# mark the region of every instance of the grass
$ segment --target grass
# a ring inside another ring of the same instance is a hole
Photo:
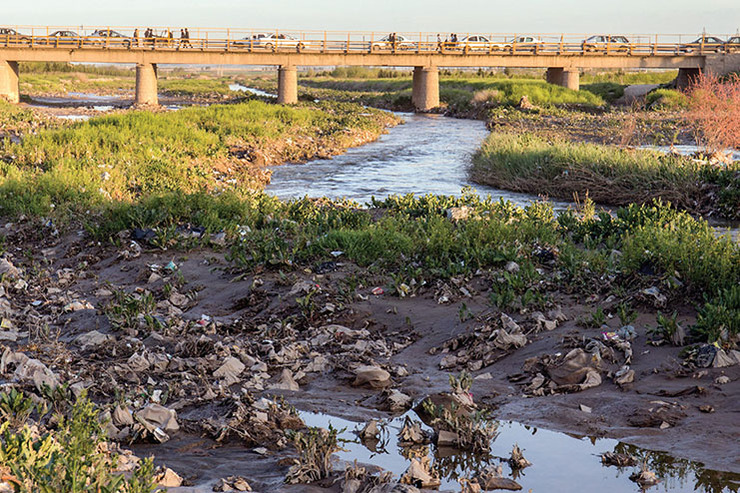
[[[135,80],[133,73],[125,75],[113,75],[66,72],[25,72],[21,70],[19,83],[21,93],[33,96],[46,95],[65,95],[69,92],[74,92],[106,94],[117,94],[129,92],[133,92],[135,85]]]
[[[646,97],[646,108],[653,110],[668,110],[672,111],[679,110],[686,110],[689,106],[689,99],[687,95],[679,91],[670,89],[657,89],[648,93]]]
[[[159,89],[162,94],[171,96],[194,97],[221,96],[231,96],[243,93],[236,92],[229,89],[229,85],[233,82],[231,78],[222,77],[213,79],[195,78],[180,78],[176,76],[172,78],[159,78]]]
[[[720,211],[729,218],[740,217],[740,206],[734,201],[738,187],[738,164],[721,168],[705,165],[685,157],[646,150],[634,150],[598,144],[576,143],[560,139],[544,139],[533,134],[493,133],[486,140],[473,159],[472,176],[476,182],[515,191],[543,194],[569,200],[576,194],[587,195],[598,203],[620,205],[647,203],[659,197],[685,209],[700,212],[708,210]],[[707,193],[713,187],[715,194]]]
[[[669,83],[676,79],[678,74],[677,70],[659,71],[631,72],[625,72],[620,69],[615,71],[593,72],[584,73],[581,77],[581,84],[606,83],[614,83],[625,86],[639,84],[664,84]]]
[[[131,201],[154,194],[168,192],[192,193],[197,191],[220,192],[228,190],[239,192],[260,188],[265,178],[254,165],[258,163],[256,152],[271,154],[278,161],[299,161],[317,155],[328,155],[357,143],[359,139],[368,140],[378,136],[387,125],[398,121],[391,115],[346,104],[313,104],[300,107],[285,107],[253,101],[236,105],[186,108],[181,111],[155,114],[139,111],[102,117],[64,127],[26,136],[21,143],[4,142],[0,150],[0,213],[5,215],[23,212],[46,214],[53,208],[86,208],[109,201]]]

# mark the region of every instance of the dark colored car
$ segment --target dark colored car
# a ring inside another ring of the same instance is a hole
[[[583,41],[582,46],[583,52],[618,53],[628,53],[630,50],[630,42],[625,36],[597,35],[596,36],[592,36]]]
[[[129,37],[115,31],[106,29],[100,29],[102,30],[97,30],[87,37],[87,43],[97,46],[122,47],[130,48],[132,44],[132,38]]]
[[[730,53],[735,53],[740,52],[740,36],[732,36],[725,44],[725,52]]]
[[[0,28],[0,45],[26,44],[30,43],[31,39],[30,37],[19,33],[13,29],[9,28]]]
[[[38,36],[34,38],[34,42],[39,45],[62,46],[78,46],[81,42],[82,38],[75,32],[71,31],[56,31],[46,36]]]
[[[709,36],[703,35],[692,42],[680,45],[679,52],[686,54],[693,53],[719,53],[724,51],[725,41],[715,36]]]

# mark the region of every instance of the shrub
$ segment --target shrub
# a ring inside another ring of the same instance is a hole
[[[712,152],[740,148],[740,94],[740,75],[732,74],[723,80],[711,73],[701,73],[691,88],[689,103],[689,119],[695,126],[699,142]]]

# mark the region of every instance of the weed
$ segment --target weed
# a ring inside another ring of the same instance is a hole
[[[722,340],[727,340],[740,334],[740,285],[735,285],[720,291],[716,296],[709,299],[699,310],[697,317],[697,323],[692,327],[692,331],[701,339],[711,343]]]
[[[4,392],[0,393],[0,417],[3,421],[9,423],[10,429],[16,429],[24,425],[36,408],[36,405],[31,398],[25,397],[23,393],[15,388],[12,388],[8,393]]]
[[[636,311],[632,309],[628,302],[622,302],[617,305],[616,310],[618,316],[620,320],[621,326],[626,326],[631,325],[636,320],[638,315]]]
[[[289,469],[285,482],[289,484],[311,483],[328,477],[332,470],[331,455],[341,450],[338,440],[338,434],[344,430],[337,430],[330,425],[328,429],[313,427],[308,428],[305,432],[289,432],[288,434],[299,454],[296,464]]]
[[[149,328],[157,328],[160,324],[152,315],[156,306],[156,303],[151,292],[146,291],[142,293],[128,293],[122,289],[113,291],[113,297],[109,303],[105,308],[105,312],[112,325],[118,330],[137,329],[142,325]]]
[[[670,316],[667,316],[658,311],[656,319],[657,326],[648,328],[647,333],[658,340],[676,342],[680,342],[676,339],[677,335],[681,339],[683,337],[679,335],[683,332],[677,320],[678,314],[675,310]]]

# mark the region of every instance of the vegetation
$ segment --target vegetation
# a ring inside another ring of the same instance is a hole
[[[97,65],[75,64],[64,62],[19,62],[19,69],[20,73],[32,73],[36,74],[53,72],[54,73],[83,73],[108,76],[134,77],[134,68],[130,66],[108,65]]]
[[[647,108],[653,110],[682,110],[688,108],[689,104],[689,98],[683,93],[679,91],[671,89],[657,89],[647,94],[645,103]]]
[[[581,77],[581,84],[608,83],[615,83],[623,86],[639,84],[666,84],[671,82],[677,78],[677,70],[659,71],[631,72],[625,72],[622,70],[615,70],[613,71],[589,72],[584,73]]]
[[[161,78],[159,81],[159,88],[161,93],[170,96],[191,97],[230,96],[243,94],[232,90],[228,86],[233,83],[232,79],[224,77],[211,79],[212,78],[186,78],[174,77],[172,78]]]
[[[133,92],[135,85],[135,79],[132,74],[113,76],[80,72],[63,73],[45,72],[32,72],[24,73],[21,69],[19,82],[21,94],[35,96],[54,95],[65,95],[70,92],[105,94],[118,94],[128,92]]]
[[[290,108],[253,101],[244,104],[190,108],[175,112],[154,114],[141,111],[102,117],[25,137],[21,143],[4,142],[0,150],[3,161],[0,165],[0,213],[11,214],[22,212],[47,213],[53,208],[61,209],[72,208],[83,209],[112,200],[128,201],[158,193],[232,190],[239,192],[259,188],[266,178],[257,166],[257,151],[263,156],[272,151],[275,161],[298,161],[317,155],[327,155],[362,141],[377,137],[396,117],[378,111],[359,109],[356,105],[322,103]]]
[[[700,143],[711,152],[722,151],[729,149],[740,149],[740,96],[740,75],[732,74],[723,79],[719,79],[716,75],[710,73],[701,75],[691,89],[689,120],[695,125],[699,138]]]
[[[291,467],[285,480],[287,484],[312,483],[328,477],[332,470],[332,455],[340,450],[338,443],[338,434],[342,431],[329,426],[329,430],[321,428],[312,427],[303,432],[291,432],[289,435],[299,454],[296,464]]]
[[[473,159],[472,176],[475,181],[495,187],[524,192],[544,194],[557,198],[570,199],[576,194],[589,196],[598,203],[621,205],[647,203],[656,198],[667,200],[679,207],[693,211],[718,210],[731,218],[740,217],[740,207],[734,199],[737,195],[739,163],[720,168],[695,161],[685,157],[646,150],[633,150],[595,144],[570,142],[562,139],[549,140],[530,134],[492,133]],[[715,193],[707,193],[708,188]]]
[[[114,473],[116,457],[104,452],[105,432],[96,407],[83,394],[71,408],[68,414],[56,414],[53,419],[57,424],[54,430],[41,433],[24,424],[20,426],[13,426],[13,421],[5,421],[0,427],[0,469],[4,481],[10,482],[18,492],[66,493],[148,493],[156,489],[152,460],[144,460],[130,477],[126,477],[121,473]],[[24,396],[16,391],[15,397],[0,393],[0,402],[24,400]]]

